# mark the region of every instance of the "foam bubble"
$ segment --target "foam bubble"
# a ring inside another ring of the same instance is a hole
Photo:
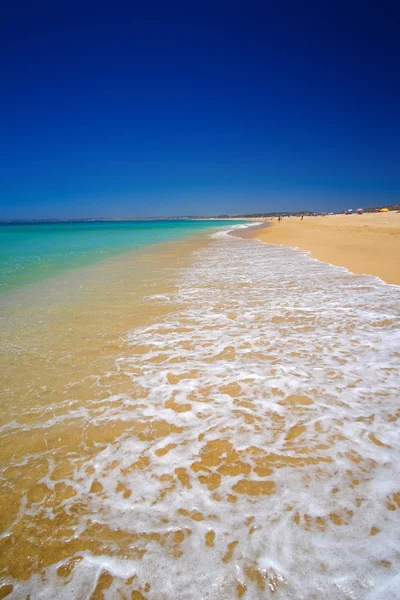
[[[164,319],[128,332],[113,372],[99,374],[85,384],[91,389],[112,389],[121,378],[130,382],[126,392],[90,398],[84,405],[71,399],[42,409],[40,421],[24,425],[25,430],[40,429],[53,440],[67,428],[77,439],[76,452],[62,458],[55,442],[30,458],[49,461],[36,496],[27,494],[25,515],[39,525],[51,520],[49,545],[64,542],[65,556],[34,574],[23,584],[14,577],[14,597],[26,592],[42,598],[88,597],[97,590],[106,599],[140,592],[144,598],[288,598],[364,598],[372,588],[371,598],[392,599],[399,586],[393,575],[399,567],[398,512],[400,508],[400,487],[398,383],[400,288],[313,260],[301,251],[216,234],[210,247],[199,251],[193,266],[180,272],[177,293],[173,298],[152,297],[156,301],[173,301],[173,308]]]

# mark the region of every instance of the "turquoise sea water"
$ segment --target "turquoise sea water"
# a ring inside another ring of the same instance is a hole
[[[102,222],[11,225],[0,225],[0,292],[7,291],[48,278],[74,268],[91,264],[110,257],[154,244],[177,240],[204,231],[220,228],[233,223],[229,221],[170,220],[161,221],[152,221]]]

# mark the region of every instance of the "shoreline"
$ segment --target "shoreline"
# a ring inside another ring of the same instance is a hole
[[[255,231],[249,228],[247,237],[252,237],[269,244],[280,245],[293,247],[309,252],[312,258],[337,266],[345,267],[355,274],[366,274],[378,277],[389,284],[400,285],[400,213],[369,213],[361,215],[329,215],[322,217],[304,217],[303,221],[296,217],[286,217],[280,222],[273,218],[267,222],[269,226],[259,228]]]
[[[230,235],[244,239],[247,239],[256,237],[259,231],[269,227],[270,223],[265,221],[263,222],[259,222],[254,225],[251,224],[244,227],[243,228],[233,229],[229,232],[229,236]]]
[[[260,596],[258,581],[264,581],[265,563],[260,557],[273,556],[276,564],[271,572],[279,594],[330,597],[338,590],[332,585],[338,569],[346,575],[346,586],[356,594],[363,572],[373,569],[370,588],[388,574],[387,563],[398,569],[395,504],[399,487],[396,447],[396,358],[393,331],[398,315],[400,287],[388,287],[377,278],[370,283],[285,246],[254,243],[254,237],[275,229],[260,221],[249,226],[221,230],[224,235],[204,234],[166,243],[103,262],[46,284],[48,304],[11,306],[6,319],[16,330],[6,332],[5,395],[1,413],[2,529],[8,533],[0,563],[12,596],[53,597],[57,590],[102,590],[99,572],[107,570],[110,593],[120,590],[127,597],[151,587],[153,597],[162,597],[165,587],[157,574],[168,571],[171,595],[178,599],[188,596],[186,573],[190,573],[192,597],[215,589],[221,575],[230,586],[219,587],[213,597],[241,598],[244,585],[250,598]],[[337,557],[338,526],[356,544]],[[318,584],[303,575],[317,562],[322,544],[327,561],[315,570]],[[383,551],[372,536],[377,532],[389,542]],[[276,536],[284,537],[290,551],[275,546]],[[361,546],[363,562],[350,563]],[[124,572],[136,577],[121,576],[120,557],[124,562]],[[358,501],[370,494],[366,508]],[[382,478],[392,483],[382,488]],[[371,327],[374,346],[371,360]],[[312,517],[308,506],[317,506]]]

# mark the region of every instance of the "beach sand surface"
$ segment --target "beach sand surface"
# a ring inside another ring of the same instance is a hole
[[[289,246],[257,243],[255,239],[238,239],[226,230],[161,244],[107,259],[16,290],[0,298],[3,390],[0,415],[0,598],[71,599],[208,600],[282,600],[399,598],[399,549],[400,474],[398,385],[400,288],[316,260]],[[269,228],[283,232],[287,222]]]
[[[310,251],[312,257],[338,266],[343,266],[355,273],[362,274],[370,274],[379,277],[389,284],[400,284],[400,213],[390,212],[386,213],[368,213],[361,215],[335,215],[312,217],[305,217],[302,221],[296,217],[285,218],[279,223],[276,218],[269,222],[273,226],[254,231],[253,235],[263,242],[293,246]]]

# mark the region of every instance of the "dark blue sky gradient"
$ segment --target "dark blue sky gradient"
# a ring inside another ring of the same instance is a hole
[[[400,4],[396,2],[311,2],[303,1],[181,2],[36,2],[4,0],[0,10],[1,125],[0,148],[0,218],[159,216],[165,215],[234,213],[299,209],[330,210],[400,201]]]

